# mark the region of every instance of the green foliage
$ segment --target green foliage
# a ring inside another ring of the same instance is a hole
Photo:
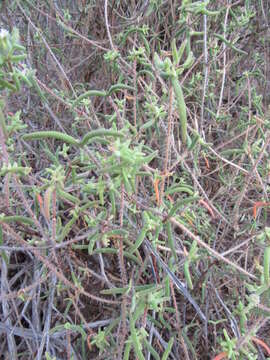
[[[0,91],[6,89],[13,92],[16,91],[20,91],[22,81],[26,83],[26,85],[31,86],[30,78],[33,73],[25,67],[22,71],[17,65],[19,63],[26,58],[26,50],[24,46],[20,45],[19,37],[19,33],[18,29],[14,28],[11,34],[6,30],[2,28],[0,32]]]
[[[268,4],[251,0],[232,4],[201,1],[166,2],[159,0],[125,2],[117,1],[100,3],[88,0],[60,8],[55,2],[38,3],[34,0],[6,2],[1,3],[1,18],[5,28],[15,23],[21,29],[0,30],[0,243],[1,277],[3,283],[1,316],[13,330],[3,345],[4,351],[15,358],[37,356],[52,360],[68,352],[70,358],[142,359],[199,358],[206,350],[213,360],[221,350],[231,359],[258,359],[258,350],[254,345],[255,336],[266,337],[260,326],[269,318],[270,299],[269,186],[269,128],[268,40],[266,26],[269,22]],[[259,341],[255,344],[268,354],[268,346]],[[25,342],[26,337],[34,347],[32,351]],[[16,345],[21,353],[14,355]]]
[[[160,72],[163,77],[169,78],[173,87],[176,100],[177,108],[181,126],[181,138],[184,145],[186,145],[187,141],[187,119],[186,106],[185,102],[182,88],[180,83],[178,79],[178,75],[182,73],[184,70],[189,69],[192,65],[194,61],[194,57],[192,51],[188,51],[187,57],[185,61],[182,65],[179,65],[183,54],[186,47],[187,41],[185,40],[182,44],[178,50],[176,47],[176,43],[174,38],[171,47],[172,47],[173,65],[168,57],[163,61],[162,61],[157,53],[154,54],[154,62],[156,67]]]

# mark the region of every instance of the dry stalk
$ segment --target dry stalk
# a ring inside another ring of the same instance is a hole
[[[64,276],[60,269],[56,269],[55,265],[51,263],[48,259],[43,257],[39,252],[38,249],[30,245],[24,240],[7,224],[1,221],[0,222],[1,224],[6,231],[8,233],[19,243],[23,246],[25,247],[25,249],[33,253],[37,259],[41,261],[56,277],[68,287],[70,288],[77,294],[85,295],[87,297],[98,302],[101,302],[109,304],[119,304],[119,302],[117,301],[104,299],[97,296],[93,295],[86,291],[82,288],[75,285]]]
[[[246,177],[244,185],[235,205],[234,210],[233,223],[235,228],[239,227],[238,223],[239,215],[239,210],[244,197],[247,190],[250,182],[258,165],[262,159],[266,150],[269,145],[270,141],[270,133],[267,131],[265,135],[266,139],[263,147],[258,157],[249,173]]]
[[[254,280],[257,280],[256,276],[255,276],[242,268],[228,259],[223,256],[213,249],[203,241],[197,236],[192,233],[186,226],[182,224],[174,218],[173,217],[169,219],[172,223],[181,229],[191,238],[196,241],[199,245],[203,247],[212,255],[219,260],[220,260],[226,263],[236,270],[237,270],[243,274]]]
[[[182,335],[181,326],[180,316],[179,313],[176,299],[175,295],[174,288],[172,281],[170,281],[170,286],[173,302],[175,310],[177,327],[178,331],[179,340],[180,340],[184,352],[185,358],[186,360],[190,360],[190,359],[186,345]]]
[[[173,111],[173,105],[172,107],[173,99],[173,89],[172,85],[170,85],[169,92],[169,99],[168,120],[168,125],[166,141],[165,159],[164,161],[163,174],[161,182],[160,192],[159,203],[158,205],[160,206],[163,200],[165,186],[166,176],[168,172],[169,156],[171,140],[171,138],[173,127],[172,125],[173,119],[172,115]]]
[[[118,360],[122,359],[122,354],[127,333],[127,296],[124,294],[122,298],[121,309],[121,319],[120,330],[118,336],[119,349],[118,350]],[[123,239],[124,238],[120,237],[119,242],[119,248],[118,255],[120,270],[122,281],[123,286],[127,286],[127,276],[124,259],[123,250]],[[122,182],[121,187],[121,193],[120,210],[119,217],[120,227],[124,226],[123,225],[124,203],[124,185]]]

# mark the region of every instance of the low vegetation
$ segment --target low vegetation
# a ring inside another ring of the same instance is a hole
[[[170,0],[129,1],[121,0],[102,1],[82,0],[75,1],[3,0],[0,5],[0,260],[1,268],[0,359],[125,359],[151,360],[188,359],[270,359],[270,223],[269,219],[270,163],[270,32],[270,3],[265,0],[214,1]]]

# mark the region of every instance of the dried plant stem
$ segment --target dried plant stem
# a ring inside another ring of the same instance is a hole
[[[51,277],[49,295],[48,299],[48,303],[46,311],[46,316],[45,325],[43,331],[43,335],[41,341],[39,345],[38,353],[36,358],[37,360],[41,360],[43,356],[43,351],[45,344],[46,346],[46,351],[48,351],[50,336],[49,334],[51,322],[52,310],[53,305],[54,301],[55,292],[57,280],[57,277],[53,274],[52,273]]]
[[[7,224],[0,221],[3,227],[14,239],[28,250],[34,254],[36,258],[40,260],[47,268],[55,274],[58,279],[77,293],[80,294],[85,295],[85,296],[98,302],[101,302],[111,304],[120,304],[117,301],[104,299],[97,296],[93,295],[81,288],[75,285],[64,276],[60,269],[56,270],[56,269],[55,265],[50,262],[49,260],[42,256],[36,248],[30,245],[24,240]]]
[[[262,159],[268,146],[269,146],[270,140],[270,133],[267,131],[265,135],[266,140],[265,141],[264,145],[260,152],[260,153],[251,170],[247,176],[246,177],[244,185],[239,196],[235,205],[234,210],[233,223],[235,228],[238,228],[239,211],[241,203],[242,203],[243,199],[248,188],[248,186],[251,180],[258,165]]]
[[[127,333],[127,296],[124,294],[122,298],[121,311],[121,323],[118,325],[120,326],[118,336],[118,342],[119,346],[118,351],[118,360],[122,359],[122,356],[125,340]],[[127,276],[124,259],[123,250],[123,239],[124,238],[120,237],[119,242],[118,257],[123,287],[127,285]],[[121,228],[123,225],[124,203],[124,185],[122,182],[121,187],[121,194],[119,220]]]
[[[4,129],[5,125],[5,121],[4,114],[0,103],[0,144],[2,152],[1,160],[7,167],[9,163],[9,158],[7,149],[5,141],[6,141],[5,136]],[[8,209],[9,207],[9,189],[8,185],[9,179],[9,175],[8,173],[5,177],[5,187],[7,191],[3,192],[5,193],[5,204]],[[1,102],[1,98],[0,100]]]
[[[170,281],[170,287],[173,301],[174,309],[175,307],[176,320],[178,331],[179,340],[180,340],[184,353],[185,358],[186,360],[190,360],[187,347],[186,346],[185,342],[182,335],[180,318],[178,308],[176,299],[175,295],[174,288],[172,281]]]
[[[207,37],[207,16],[205,15],[203,15],[203,25],[204,39],[203,37],[204,45],[204,81],[203,92],[201,110],[201,124],[200,129],[201,127],[201,133],[203,137],[204,138],[205,138],[204,133],[204,115],[205,99],[208,86],[208,82],[209,78],[208,77],[209,71],[208,56]]]
[[[227,43],[223,42],[223,65],[222,78],[222,82],[219,99],[218,107],[216,117],[218,117],[220,113],[221,109],[221,105],[222,105],[224,89],[226,77],[226,44]],[[224,23],[224,30],[223,34],[224,38],[226,37],[226,33],[227,25],[229,10],[230,9],[228,5],[226,11]]]
[[[220,260],[226,263],[236,270],[247,276],[252,279],[257,280],[256,276],[255,276],[242,268],[238,265],[229,260],[223,256],[213,249],[203,241],[197,236],[192,233],[187,227],[174,218],[173,217],[169,219],[173,224],[177,226],[181,229],[191,238],[196,241],[199,245],[203,247],[212,255],[219,260]]]
[[[133,85],[134,89],[133,106],[133,124],[136,129],[137,127],[137,71],[136,73],[137,62],[136,57],[133,62]]]
[[[65,71],[51,49],[51,48],[44,37],[41,32],[35,25],[28,16],[22,7],[19,2],[17,4],[27,20],[31,25],[35,31],[37,33],[38,33],[48,51],[50,55],[54,61],[53,64],[55,68],[59,75],[60,81],[62,82],[62,86],[64,90],[66,90],[68,84],[68,86],[72,91],[74,96],[76,96],[75,90],[74,89]],[[61,71],[59,73],[58,67]],[[54,65],[56,64],[57,66]]]
[[[105,0],[104,5],[104,15],[105,19],[106,29],[110,44],[111,48],[111,49],[115,50],[114,44],[113,43],[111,34],[110,29],[108,18],[108,0]]]
[[[0,103],[0,143],[2,151],[2,155],[1,158],[3,157],[4,162],[7,166],[9,162],[8,157],[9,159],[8,154],[5,142],[6,138],[5,140],[4,125],[5,120],[4,118],[4,114]]]
[[[7,275],[8,273],[7,266],[6,262],[4,258],[2,258],[1,263],[1,294],[5,296],[4,297],[2,300],[2,306],[3,316],[5,320],[5,324],[9,327],[13,326],[12,325],[12,322],[10,316],[10,311],[8,302],[6,297],[5,297],[6,290],[7,292],[8,282]],[[11,334],[7,338],[9,353],[11,358],[15,360],[17,360],[18,359],[17,348],[14,336],[15,335]]]
[[[171,140],[172,133],[173,127],[172,123],[173,121],[172,113],[173,107],[172,108],[173,98],[173,89],[172,85],[170,85],[169,92],[169,101],[168,120],[168,124],[166,142],[165,157],[163,169],[163,174],[161,182],[159,199],[159,203],[158,205],[160,206],[163,200],[165,186],[166,176],[168,172],[169,157]]]

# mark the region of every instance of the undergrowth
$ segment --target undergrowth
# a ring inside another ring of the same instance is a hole
[[[0,359],[161,359],[270,359],[270,272],[270,224],[269,220],[270,162],[270,123],[269,94],[270,58],[269,33],[270,7],[268,1],[245,0],[235,1],[118,1],[64,1],[15,0],[1,2],[0,23],[0,260],[1,264]]]

